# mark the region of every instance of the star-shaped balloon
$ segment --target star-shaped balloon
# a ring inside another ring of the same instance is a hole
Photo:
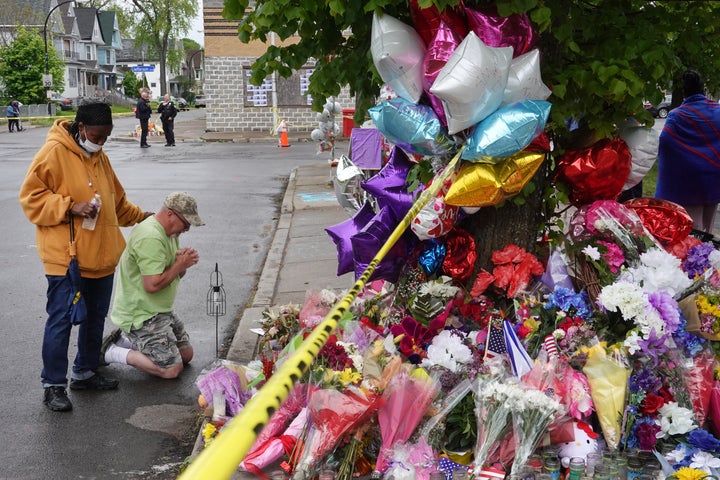
[[[445,203],[452,205],[474,207],[493,206],[519,193],[536,172],[545,157],[543,153],[523,151],[505,159],[496,164],[466,162],[462,164],[456,178],[445,197]]]
[[[333,184],[337,200],[343,209],[351,215],[358,211],[360,207],[364,202],[363,190],[361,188],[361,183],[364,177],[362,170],[355,165],[347,156],[342,155],[339,160],[333,180]]]
[[[514,56],[519,56],[531,50],[537,41],[538,37],[527,14],[515,14],[505,17],[499,15],[495,6],[485,8],[479,9],[466,8],[465,12],[469,28],[488,46],[497,47],[513,47]]]
[[[506,90],[505,88],[503,103],[508,104],[526,99],[539,100],[545,100],[550,96],[551,92],[549,88],[543,83],[540,70],[539,49],[534,49],[512,60]]]
[[[415,104],[401,97],[397,97],[383,102],[369,109],[369,114],[378,130],[392,143],[410,152],[425,155],[442,155],[453,152],[458,148],[455,142],[448,137],[446,129],[430,106]]]
[[[422,66],[426,48],[422,39],[412,27],[387,14],[381,16],[374,14],[372,23],[371,38],[371,54],[376,68],[383,81],[391,86],[398,95],[417,104],[423,92],[423,83]]]
[[[351,240],[356,280],[360,278],[372,260],[387,241],[396,227],[399,223],[386,206],[380,210],[361,231],[352,236]],[[405,264],[409,248],[405,235],[402,235],[377,266],[368,281],[382,279],[396,283],[402,269]]]
[[[551,103],[540,100],[523,100],[500,108],[476,125],[468,139],[466,148],[462,153],[461,158],[482,163],[496,163],[522,150],[543,132],[551,109]]]
[[[408,192],[408,187],[406,179],[412,164],[403,150],[395,146],[392,151],[388,162],[377,174],[361,184],[363,189],[375,197],[379,208],[387,207],[397,219],[403,219],[424,187],[420,186],[413,192]]]
[[[478,123],[497,109],[502,102],[512,58],[512,47],[496,48],[488,47],[471,31],[453,53],[437,77],[430,92],[442,100],[450,134],[454,134]]]
[[[338,264],[337,275],[340,276],[354,270],[353,250],[351,241],[351,237],[359,232],[372,220],[375,215],[373,208],[369,203],[365,203],[351,218],[333,226],[325,228],[325,230],[335,244],[337,250]]]

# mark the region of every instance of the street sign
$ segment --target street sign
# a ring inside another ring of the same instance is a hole
[[[53,83],[53,81],[52,74],[43,74],[42,77],[43,86],[46,87],[51,87]]]
[[[155,66],[156,65],[137,65],[131,67],[133,72],[137,73],[144,72],[154,72]]]

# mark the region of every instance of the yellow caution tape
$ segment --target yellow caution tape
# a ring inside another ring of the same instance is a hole
[[[180,476],[180,480],[206,479],[210,480],[227,479],[231,477],[272,415],[287,397],[295,384],[302,377],[314,360],[320,350],[337,326],[338,322],[364,287],[377,266],[408,228],[421,209],[435,197],[455,169],[462,152],[462,148],[453,158],[442,173],[435,178],[430,186],[424,190],[375,256],[361,276],[347,293],[330,311],[320,324],[316,326],[292,356],[288,358],[272,376],[256,395],[251,398],[237,415],[227,423],[214,439],[188,467]]]

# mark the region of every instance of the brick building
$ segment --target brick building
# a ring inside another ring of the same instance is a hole
[[[312,65],[308,65],[289,78],[270,77],[259,87],[249,84],[250,68],[253,61],[265,52],[267,45],[257,40],[245,45],[239,41],[237,31],[238,22],[228,22],[222,16],[223,0],[203,0],[204,35],[205,49],[205,78],[203,91],[207,101],[206,130],[216,132],[241,132],[246,131],[271,132],[282,117],[286,119],[292,132],[309,132],[318,127],[317,113],[311,110],[311,99],[306,93],[309,76],[312,72]],[[336,99],[343,109],[354,109],[354,102],[346,87]],[[342,135],[342,118],[338,115],[335,120],[338,136]],[[277,45],[282,45],[278,38]],[[252,1],[249,8],[253,7]]]

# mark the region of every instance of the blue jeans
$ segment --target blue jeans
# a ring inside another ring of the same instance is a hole
[[[48,315],[45,328],[42,348],[43,368],[41,375],[44,386],[67,386],[68,349],[72,326],[67,311],[67,301],[72,289],[69,280],[64,276],[46,276],[48,283],[46,311]],[[77,352],[72,369],[74,378],[88,378],[99,366],[99,359],[105,321],[109,308],[114,274],[99,279],[82,278],[81,290],[87,306],[87,320],[79,325]]]

